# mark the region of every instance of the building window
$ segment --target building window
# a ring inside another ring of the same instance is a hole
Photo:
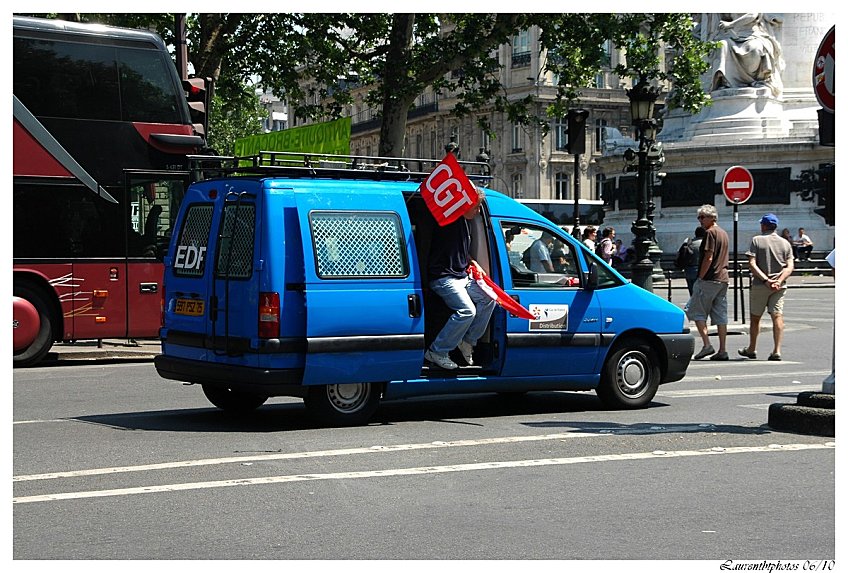
[[[522,151],[523,147],[522,141],[523,139],[523,131],[521,123],[513,123],[512,128],[512,152],[514,153]]]
[[[480,145],[484,150],[488,150],[490,147],[490,135],[485,129],[481,128],[480,135]]]
[[[523,30],[513,37],[512,42],[512,68],[516,68],[529,67],[531,63],[531,58],[529,32],[528,30]]]
[[[600,89],[606,89],[606,80],[604,71],[600,73],[596,74],[594,82],[594,87]]]
[[[595,119],[595,152],[602,152],[605,138],[607,123],[607,119]]]
[[[521,199],[524,197],[523,184],[523,179],[522,174],[518,173],[513,175],[512,180],[512,197],[516,199]]]
[[[568,173],[558,172],[555,177],[554,195],[554,199],[559,200],[564,200],[569,198],[569,182],[570,178]]]
[[[600,62],[600,66],[608,68],[611,67],[612,57],[612,40],[605,40],[603,47],[603,54],[602,58]]]
[[[557,152],[566,150],[567,144],[567,120],[564,118],[557,118],[554,122],[555,143]]]
[[[604,185],[606,178],[604,174],[595,174],[595,197],[599,199],[603,199],[603,193]]]

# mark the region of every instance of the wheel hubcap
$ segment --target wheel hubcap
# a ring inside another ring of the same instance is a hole
[[[646,391],[649,374],[647,368],[647,360],[641,352],[630,352],[623,356],[618,365],[617,374],[617,384],[623,393],[632,398],[638,397]]]
[[[348,413],[353,412],[361,408],[368,398],[370,393],[370,384],[354,384],[343,384],[329,385],[327,388],[328,397],[330,402],[337,411]]]

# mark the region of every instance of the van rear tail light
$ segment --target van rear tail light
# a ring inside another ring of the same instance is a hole
[[[261,338],[279,338],[280,310],[280,300],[279,293],[275,292],[262,292],[259,297],[258,320],[258,336]]]

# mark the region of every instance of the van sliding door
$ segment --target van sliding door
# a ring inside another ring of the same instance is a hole
[[[323,384],[346,382],[377,382],[412,378],[419,375],[423,358],[424,345],[421,283],[412,269],[418,269],[410,223],[402,194],[396,190],[350,190],[345,182],[331,183],[319,190],[295,191],[296,201],[304,248],[307,331],[307,349],[304,384]]]

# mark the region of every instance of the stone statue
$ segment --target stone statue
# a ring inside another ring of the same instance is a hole
[[[696,31],[702,40],[720,42],[720,46],[711,54],[711,63],[712,78],[709,92],[729,88],[758,87],[768,87],[774,97],[779,97],[783,90],[781,74],[785,66],[780,45],[776,38],[777,29],[783,20],[773,15],[759,13],[737,14],[706,14],[701,14],[701,19]]]

